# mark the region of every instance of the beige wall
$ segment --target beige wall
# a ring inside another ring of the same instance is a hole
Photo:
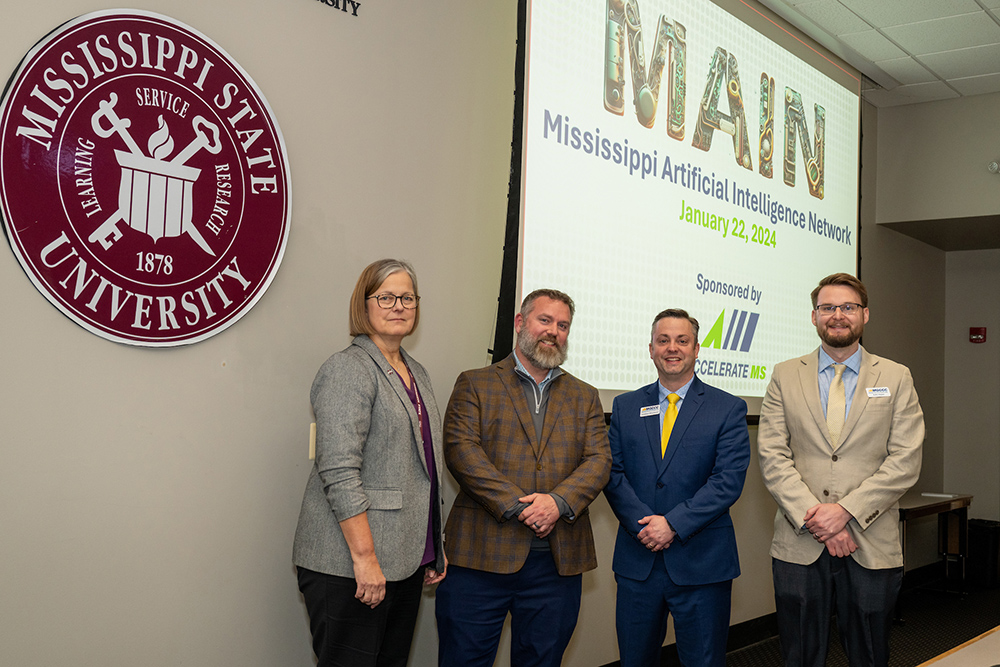
[[[876,227],[873,233],[881,252],[875,257],[894,258],[884,265],[864,254],[866,239],[862,235],[863,269],[876,269],[888,288],[890,316],[878,334],[878,341],[894,340],[903,362],[911,365],[927,416],[928,434],[920,488],[975,495],[969,516],[1000,520],[1000,354],[995,336],[984,344],[969,343],[968,328],[983,325],[995,331],[1000,323],[1000,250],[944,252],[884,228]],[[996,216],[1000,211],[1000,178],[988,172],[985,164],[1000,157],[1000,127],[993,120],[1000,95],[981,96],[880,110],[878,114],[878,156],[877,221],[882,222],[942,219],[942,227],[952,219],[977,216]]]
[[[997,194],[1000,178],[987,170],[987,164],[1000,158],[1000,129],[995,121],[1000,94],[990,94],[883,109],[879,121],[878,157],[879,173],[877,219],[878,223],[906,221],[947,219],[997,214]]]
[[[67,320],[34,289],[7,247],[0,248],[0,562],[0,664],[6,665],[303,667],[313,664],[308,627],[291,563],[291,542],[308,470],[309,386],[324,358],[348,344],[346,303],[361,267],[382,255],[412,259],[421,279],[424,319],[407,348],[428,367],[439,399],[446,400],[458,371],[486,362],[499,279],[510,149],[516,13],[513,3],[455,0],[441,3],[363,2],[358,20],[314,0],[211,2],[203,0],[136,0],[129,5],[169,15],[200,30],[226,49],[254,78],[273,108],[286,139],[293,180],[292,226],[284,262],[269,290],[254,309],[232,328],[205,342],[173,351],[138,349],[106,342]],[[99,6],[82,0],[4,1],[0,35],[0,70],[11,73],[32,44],[60,23]],[[414,664],[433,665],[435,637],[422,630]],[[433,604],[424,605],[424,625]]]
[[[862,118],[861,257],[860,274],[869,291],[871,318],[866,328],[863,343],[871,352],[893,359],[910,367],[924,414],[926,431],[921,475],[914,488],[921,491],[940,492],[943,488],[944,434],[943,394],[944,390],[944,359],[940,353],[927,353],[943,347],[944,321],[925,316],[929,308],[942,313],[945,303],[945,252],[875,223],[875,209],[883,191],[881,184],[887,170],[882,154],[893,152],[882,143],[883,120],[886,112],[863,103]],[[911,521],[907,527],[906,568],[911,569],[934,563],[937,559],[937,522],[934,516]]]
[[[861,232],[861,277],[869,291],[871,316],[865,332],[864,345],[873,353],[889,357],[909,367],[924,411],[926,431],[922,472],[916,488],[923,491],[940,491],[943,483],[944,441],[944,414],[943,410],[945,361],[942,354],[932,352],[943,348],[945,324],[941,317],[928,317],[929,312],[945,312],[945,252],[875,223],[875,209],[880,206],[885,189],[882,184],[888,171],[885,154],[893,155],[894,151],[885,145],[883,134],[885,126],[895,127],[891,109],[879,110],[865,103],[863,109]]]
[[[947,371],[944,383],[948,446],[944,469],[945,489],[975,494],[970,516],[1000,521],[1000,345],[1000,249],[948,253],[947,262],[948,274],[945,343],[945,360]],[[969,342],[969,327],[988,327],[986,343],[974,344]]]
[[[105,342],[69,321],[38,295],[8,250],[0,250],[0,365],[0,665],[153,665],[312,666],[307,620],[289,560],[292,536],[307,472],[308,386],[326,356],[346,345],[346,301],[360,268],[379,255],[412,259],[420,276],[423,317],[420,331],[406,347],[429,368],[439,401],[445,402],[458,371],[486,363],[492,334],[506,207],[516,20],[514,2],[452,0],[437,3],[363,2],[358,20],[313,0],[223,2],[136,0],[131,6],[171,15],[210,36],[253,76],[274,109],[287,143],[293,178],[293,222],[283,265],[261,302],[237,325],[204,343],[171,351],[138,349]],[[944,257],[920,243],[873,225],[874,156],[871,141],[865,148],[862,272],[873,291],[873,320],[865,341],[874,351],[911,364],[929,418],[928,460],[942,468],[944,366],[939,353],[945,331],[934,315],[943,311]],[[764,490],[754,460],[743,497],[734,509],[744,575],[735,583],[733,623],[773,612],[768,551],[774,506]],[[616,522],[602,497],[593,507],[601,567],[584,578],[583,611],[565,664],[600,665],[617,659],[613,625],[614,585],[610,566]],[[60,23],[95,7],[81,0],[6,1],[0,30],[0,70],[12,71],[31,44]],[[436,664],[432,594],[423,604],[411,665]],[[924,470],[930,488],[940,487],[942,474]]]

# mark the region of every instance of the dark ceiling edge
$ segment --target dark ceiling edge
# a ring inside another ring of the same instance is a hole
[[[877,223],[881,226],[891,229],[945,251],[955,251],[1000,249],[1000,215],[991,215],[960,218]]]

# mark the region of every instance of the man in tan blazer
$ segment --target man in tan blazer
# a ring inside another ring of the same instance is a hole
[[[869,353],[858,343],[869,316],[867,290],[856,277],[842,273],[825,277],[812,293],[812,320],[822,341],[818,351],[779,364],[774,370],[762,407],[757,441],[763,480],[778,505],[771,552],[777,614],[782,653],[787,667],[826,665],[831,604],[835,604],[839,630],[851,667],[888,665],[888,639],[892,613],[903,575],[897,501],[918,479],[924,430],[923,416],[908,368]]]
[[[516,318],[517,348],[509,357],[491,366],[459,375],[443,421],[445,462],[461,487],[445,527],[445,549],[449,563],[448,576],[435,594],[439,640],[439,665],[459,667],[492,666],[507,613],[511,614],[512,667],[558,666],[575,627],[581,598],[582,573],[597,566],[588,507],[608,481],[611,460],[603,411],[596,389],[558,368],[565,360],[567,339],[573,314],[573,300],[557,290],[537,290],[526,297]]]

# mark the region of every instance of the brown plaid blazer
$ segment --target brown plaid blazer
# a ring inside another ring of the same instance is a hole
[[[603,411],[597,390],[566,372],[552,380],[541,438],[537,438],[530,410],[515,370],[516,363],[511,356],[491,366],[465,372],[458,377],[444,418],[444,450],[447,466],[461,487],[445,526],[446,553],[451,564],[494,573],[516,573],[526,561],[534,533],[515,518],[504,521],[503,514],[518,503],[518,498],[536,492],[557,494],[567,501],[573,516],[559,520],[548,539],[560,575],[574,575],[596,568],[597,562],[588,507],[608,482],[611,459]]]

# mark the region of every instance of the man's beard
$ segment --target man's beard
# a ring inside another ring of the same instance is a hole
[[[833,335],[825,325],[818,331],[822,341],[832,348],[846,348],[851,346],[860,339],[863,332],[864,324],[860,322],[856,329],[848,324],[848,329],[843,333],[838,336]]]
[[[565,362],[568,350],[568,342],[560,347],[556,338],[551,336],[534,337],[525,329],[518,333],[517,340],[518,349],[535,367],[543,369],[551,369],[561,365]],[[552,343],[553,347],[543,346],[540,341],[547,341]]]

